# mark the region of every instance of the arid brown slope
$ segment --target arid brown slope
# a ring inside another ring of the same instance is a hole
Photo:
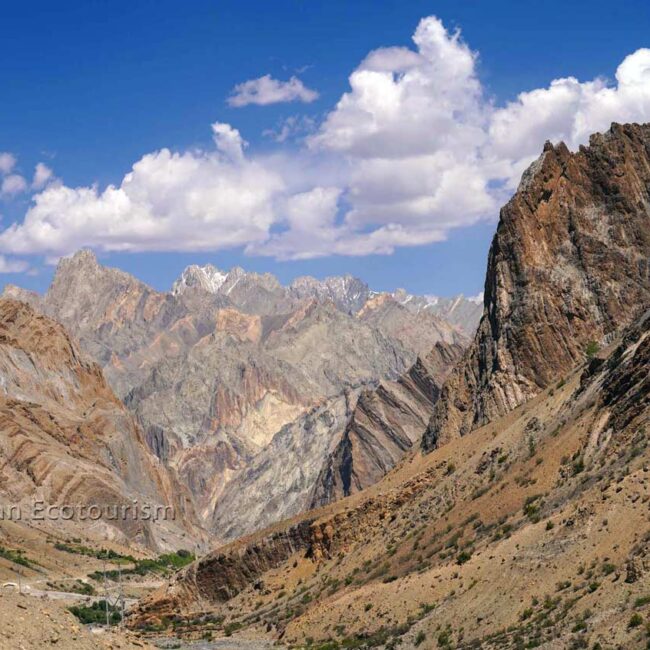
[[[618,329],[626,325],[650,299],[650,125],[613,125],[609,132],[592,136],[589,145],[572,154],[564,144],[545,146],[542,156],[526,171],[516,194],[501,211],[501,218],[490,251],[485,287],[484,312],[477,334],[462,363],[450,377],[437,404],[423,445],[426,451],[455,436],[463,434],[510,411],[538,393],[583,358],[589,342],[603,343]]]
[[[85,358],[60,324],[37,314],[25,303],[2,298],[0,305],[0,491],[4,504],[21,504],[28,512],[33,499],[60,506],[99,506],[102,518],[79,523],[77,515],[69,523],[63,517],[56,521],[46,521],[44,525],[81,530],[100,539],[107,536],[143,544],[153,548],[174,546],[188,530],[200,541],[202,533],[194,524],[191,510],[187,511],[180,486],[175,479],[148,450],[133,419],[105,382],[100,367]],[[140,505],[173,506],[178,519],[156,524],[143,518],[113,516],[113,508],[131,505],[134,498]]]
[[[425,430],[445,379],[462,354],[463,347],[438,342],[425,357],[421,358],[398,380],[393,382],[384,381],[376,389],[365,391],[361,394],[340,442],[324,467],[316,484],[312,500],[312,507],[317,507],[357,492],[377,482],[397,464],[409,450],[418,445]]]
[[[374,486],[361,493],[218,550],[189,567],[131,613],[131,626],[171,626],[190,635],[206,629],[231,631],[241,627],[244,635],[280,639],[288,644],[329,643],[326,647],[414,647],[499,648],[544,647],[550,650],[595,646],[641,647],[645,642],[642,624],[650,614],[649,513],[650,492],[648,430],[650,423],[647,368],[650,363],[650,312],[626,332],[619,346],[604,360],[578,367],[560,382],[500,420],[423,456],[412,457]]]
[[[35,650],[54,647],[61,650],[154,650],[154,646],[145,643],[115,627],[99,636],[81,624],[67,609],[63,603],[51,602],[11,593],[3,593],[0,611],[0,650]]]

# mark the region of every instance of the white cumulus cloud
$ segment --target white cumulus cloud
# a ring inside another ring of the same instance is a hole
[[[318,124],[295,116],[268,134],[279,143],[277,154],[255,155],[235,126],[216,121],[212,126],[213,150],[173,152],[165,148],[142,157],[118,185],[69,188],[41,171],[43,189],[35,194],[24,219],[0,232],[0,253],[58,257],[85,245],[104,250],[215,250],[242,246],[248,254],[298,259],[330,255],[366,255],[443,240],[451,229],[494,218],[526,166],[540,154],[545,140],[564,141],[573,149],[587,142],[590,133],[607,129],[611,122],[650,122],[650,49],[638,49],[619,63],[614,80],[565,78],[551,80],[546,87],[524,90],[511,102],[500,105],[485,93],[477,72],[478,54],[463,40],[459,31],[449,32],[437,17],[427,17],[418,24],[411,47],[383,47],[368,53],[349,76],[349,88]],[[298,100],[311,102],[317,96],[294,77],[284,83],[267,76],[238,85],[228,101],[234,106]],[[19,192],[20,180],[12,180],[15,160],[9,153],[0,159],[4,177]],[[281,145],[299,132],[308,137],[302,148]]]
[[[298,101],[308,103],[315,101],[320,96],[317,92],[305,86],[299,78],[293,76],[287,81],[281,81],[273,78],[268,74],[256,79],[246,81],[235,86],[228,100],[228,104],[233,107],[241,107],[252,104],[261,105]]]
[[[17,194],[24,192],[28,187],[26,179],[18,174],[11,174],[4,177],[0,185],[0,196],[7,197],[11,197]]]
[[[548,139],[554,142],[564,141],[568,147],[575,150],[579,145],[587,143],[590,134],[608,129],[612,122],[644,122],[650,120],[650,49],[643,48],[627,56],[618,67],[615,76],[617,84],[609,84],[606,79],[598,78],[584,83],[573,77],[553,80],[548,87],[520,93],[516,100],[493,112],[488,133],[490,152],[495,158],[508,162],[512,167],[509,186],[513,188],[527,165],[538,156],[541,143]]]
[[[33,190],[42,190],[47,184],[53,180],[54,176],[52,170],[48,166],[40,162],[36,165],[31,186]]]
[[[16,163],[16,159],[14,155],[9,152],[0,152],[0,174],[4,175],[10,173],[13,169]]]
[[[118,187],[110,185],[101,192],[96,186],[73,188],[60,184],[50,185],[36,196],[22,223],[14,223],[0,234],[0,250],[17,254],[38,253],[53,257],[67,254],[83,246],[109,251],[212,250],[246,245],[266,238],[274,219],[273,196],[283,189],[283,179],[272,171],[253,161],[226,159],[221,151],[173,153],[166,148],[139,159]],[[239,151],[235,134],[218,127],[222,148],[230,155]]]
[[[226,159],[235,162],[242,162],[244,158],[244,148],[248,146],[247,142],[243,140],[239,131],[226,123],[216,122],[212,124],[213,140],[218,150],[224,155]]]

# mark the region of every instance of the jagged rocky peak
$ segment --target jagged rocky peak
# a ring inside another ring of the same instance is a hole
[[[36,292],[28,290],[13,284],[6,284],[1,297],[19,301],[38,309],[43,298]]]
[[[110,275],[115,278],[120,278],[125,281],[135,281],[134,277],[119,269],[104,266],[100,264],[95,253],[89,249],[82,249],[69,256],[62,257],[57,264],[54,281],[58,277],[68,280],[76,277],[80,279],[85,278],[90,280],[100,276]]]
[[[351,313],[355,313],[362,308],[371,294],[367,284],[354,276],[347,274],[343,276],[334,276],[319,280],[311,276],[304,276],[296,278],[290,285],[290,292],[299,299],[314,298],[321,300],[331,300],[339,309]]]
[[[86,322],[94,311],[110,296],[139,292],[147,289],[146,285],[122,270],[101,265],[91,250],[83,249],[71,256],[62,258],[59,262],[51,285],[48,290],[46,298],[48,313],[53,314],[67,325],[72,323],[76,328]]]
[[[260,274],[253,272],[248,272],[238,266],[231,268],[227,273],[210,264],[202,266],[192,265],[184,270],[179,279],[174,282],[171,293],[175,296],[185,296],[191,293],[194,297],[207,294],[217,296],[239,309],[251,313],[267,314],[285,312],[291,308],[292,304],[287,291],[279,282],[275,276],[269,273]]]
[[[191,265],[186,268],[172,286],[172,294],[179,295],[183,293],[188,289],[199,288],[213,294],[217,293],[227,279],[228,275],[211,264],[207,264],[203,266],[195,265]]]
[[[607,133],[592,135],[589,145],[572,154],[564,144],[546,144],[540,158],[527,170],[515,195],[501,210],[500,221],[490,249],[485,286],[485,311],[472,345],[444,388],[422,443],[427,450],[454,436],[461,435],[516,408],[582,361],[588,345],[605,344],[618,329],[630,323],[641,307],[650,301],[650,125],[613,125]]]

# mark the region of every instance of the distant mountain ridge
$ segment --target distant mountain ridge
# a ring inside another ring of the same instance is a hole
[[[430,295],[414,295],[401,288],[391,292],[381,292],[372,290],[365,282],[351,275],[333,276],[320,280],[310,276],[302,276],[294,279],[285,289],[272,274],[248,273],[240,267],[235,267],[228,271],[223,271],[210,264],[204,266],[192,265],[187,267],[173,284],[171,291],[176,297],[194,289],[199,289],[216,295],[230,295],[239,281],[243,278],[251,279],[268,291],[279,293],[285,292],[289,297],[298,301],[311,298],[321,301],[330,300],[342,311],[352,314],[356,313],[364,307],[370,299],[383,296],[390,297],[413,313],[426,311],[457,327],[468,336],[472,336],[482,314],[483,294],[467,298],[461,294],[447,298]]]
[[[9,285],[4,294],[26,302],[61,323],[80,340],[82,347],[101,364],[110,384],[140,421],[148,447],[165,463],[172,467],[194,498],[194,504],[203,521],[219,535],[239,535],[310,506],[318,477],[344,432],[360,392],[399,378],[420,357],[424,358],[436,344],[463,346],[469,341],[461,329],[446,322],[429,309],[403,305],[390,295],[370,291],[366,284],[350,276],[322,280],[304,277],[284,288],[273,275],[247,272],[238,266],[226,272],[211,265],[186,267],[169,292],[158,292],[127,273],[102,266],[91,251],[82,251],[60,261],[50,289],[43,297]],[[271,488],[278,495],[277,506],[253,516]],[[400,456],[390,452],[391,462],[371,475],[378,479]],[[319,430],[319,441],[308,441]]]

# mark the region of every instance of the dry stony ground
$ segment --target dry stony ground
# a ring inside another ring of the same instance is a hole
[[[88,580],[88,574],[102,569],[103,563],[95,558],[59,550],[54,545],[68,541],[67,537],[18,522],[0,521],[0,547],[11,552],[20,550],[30,566],[23,566],[0,556],[0,650],[40,650],[44,648],[85,649],[102,650],[110,648],[118,649],[153,648],[150,644],[126,632],[94,633],[80,623],[66,608],[84,599],[76,594],[52,593],[45,597],[55,583],[57,589],[64,589],[79,579]],[[126,548],[111,542],[98,543],[83,537],[79,542],[94,549],[109,548],[119,553],[144,557],[152,554],[136,548]],[[127,581],[124,592],[128,596],[141,595],[149,590]],[[19,595],[13,586],[20,582],[25,593]],[[88,581],[98,589],[96,582]],[[109,569],[116,566],[109,563]]]
[[[39,599],[24,595],[4,593],[0,596],[0,650],[42,650],[48,648],[63,650],[141,650],[154,648],[148,643],[122,631],[115,631],[96,634],[78,624],[75,618],[66,610],[64,605],[44,599]]]
[[[420,648],[545,648],[549,650],[581,648],[646,648],[650,637],[650,564],[646,558],[650,543],[650,449],[647,436],[650,412],[642,407],[632,423],[613,434],[603,424],[608,411],[599,404],[599,391],[580,390],[582,367],[506,417],[423,457],[413,456],[377,486],[323,510],[316,523],[331,532],[328,552],[314,561],[301,550],[252,581],[249,587],[221,605],[200,600],[173,603],[173,591],[160,591],[134,622],[164,611],[171,601],[186,623],[176,621],[175,629],[202,634],[191,626],[206,612],[237,637],[278,639],[290,646],[327,649],[351,647]],[[235,566],[245,545],[262,543],[262,536],[234,544],[229,552]]]

